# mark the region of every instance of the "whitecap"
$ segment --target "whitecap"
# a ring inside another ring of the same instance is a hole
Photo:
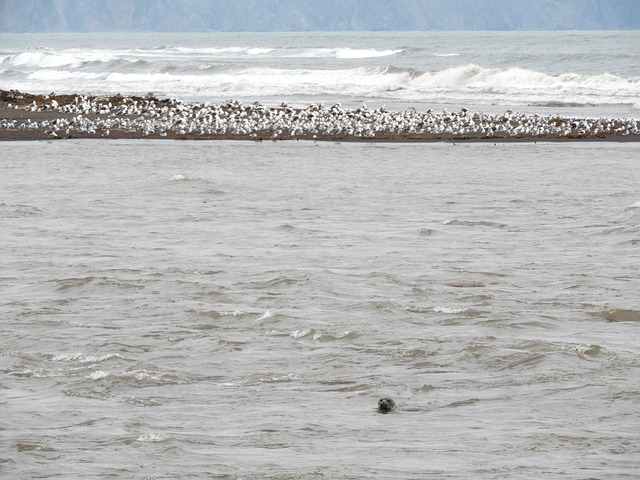
[[[103,80],[105,80],[107,75],[103,73],[96,73],[84,72],[69,70],[52,70],[47,69],[43,70],[38,70],[31,73],[27,76],[27,80],[33,80],[49,82],[72,80],[80,80],[84,81],[89,80],[97,80],[99,84]]]
[[[124,372],[117,375],[117,377],[125,379],[132,379],[137,381],[150,380],[159,380],[161,376],[155,376],[151,374],[146,370],[142,369],[143,370],[139,370],[128,372]]]
[[[285,336],[290,335],[286,332],[281,331],[274,329],[270,330],[265,331],[265,335],[272,336]]]
[[[457,308],[442,306],[437,306],[433,308],[434,312],[438,313],[453,314],[457,314],[466,312],[468,310],[465,308]]]
[[[225,97],[252,97],[306,95],[387,98],[425,102],[493,104],[497,101],[510,105],[554,105],[558,104],[575,105],[624,104],[640,110],[640,77],[606,74],[592,75],[569,73],[550,74],[525,68],[494,68],[473,64],[431,71],[415,70],[396,72],[389,68],[331,69],[295,63],[289,68],[243,66],[237,63],[223,67],[211,58],[250,56],[343,59],[352,60],[389,57],[404,53],[403,48],[299,47],[246,47],[172,48],[90,51],[79,49],[53,51],[25,51],[3,59],[3,66],[19,67],[27,76],[19,81],[20,90],[60,90],[82,92],[145,94],[151,90],[167,96]],[[457,57],[460,53],[446,50],[426,53],[437,57]],[[171,66],[171,73],[166,72],[165,66]]]
[[[572,73],[553,75],[533,70],[518,68],[487,68],[473,64],[469,64],[433,72],[427,72],[415,78],[410,87],[413,93],[423,93],[427,96],[448,94],[469,95],[479,100],[489,100],[497,95],[506,97],[514,101],[534,102],[559,100],[576,104],[595,103],[633,103],[640,94],[640,78],[626,78],[610,74],[590,75],[583,75]]]
[[[179,174],[175,174],[171,179],[171,181],[183,181],[187,179],[187,177],[183,175]]]
[[[52,358],[52,361],[59,362],[70,362],[91,363],[99,363],[108,360],[112,358],[123,358],[120,354],[116,353],[111,353],[97,356],[95,355],[87,355],[82,352],[77,352],[75,353],[63,354],[57,355]]]
[[[144,434],[138,437],[137,441],[141,442],[158,443],[169,441],[176,438],[174,435],[163,433],[158,434],[154,433]]]
[[[259,322],[264,321],[270,319],[274,316],[270,311],[266,311],[261,317],[256,320],[256,322]]]
[[[601,352],[601,347],[597,345],[590,345],[579,344],[564,348],[569,352],[576,354],[579,356],[585,356],[593,357],[598,356]]]
[[[333,334],[325,332],[314,333],[313,337],[313,341],[331,342],[335,341],[344,340],[351,340],[357,338],[359,335],[355,332],[351,330],[347,330],[340,334]]]
[[[110,354],[100,355],[101,356],[89,355],[85,356],[85,358],[81,359],[81,363],[97,363],[112,359],[113,358],[118,358],[122,359],[123,358],[120,354],[116,353],[108,353]]]
[[[335,56],[341,59],[351,59],[374,58],[395,55],[402,52],[404,50],[400,49],[395,50],[389,49],[385,50],[367,49],[361,49],[343,48],[336,51]]]
[[[54,373],[50,371],[40,368],[34,368],[33,370],[29,369],[16,373],[15,374],[16,376],[30,378],[51,378],[62,375],[59,373]]]
[[[346,330],[343,334],[342,338],[344,339],[351,340],[357,338],[359,335],[355,332],[350,330]]]
[[[293,374],[285,374],[283,375],[272,375],[264,377],[259,378],[259,383],[286,383],[291,382],[295,379]]]
[[[91,380],[99,380],[105,378],[109,376],[109,373],[104,371],[99,370],[95,370],[97,371],[92,372],[87,378]]]
[[[84,354],[81,352],[76,352],[78,353],[62,354],[53,357],[51,361],[60,362],[70,362],[78,360],[84,357]]]
[[[301,338],[307,336],[313,332],[311,329],[300,329],[293,331],[290,335],[291,337],[296,339]]]
[[[271,48],[261,48],[255,47],[257,48],[251,48],[247,49],[246,53],[249,55],[262,55],[270,53],[275,49]]]
[[[316,58],[329,57],[333,56],[336,50],[329,48],[310,48],[308,49],[294,50],[290,53],[283,56],[290,58]]]
[[[159,401],[151,398],[144,398],[133,396],[126,400],[127,403],[137,406],[145,407],[160,406],[161,404]]]
[[[77,63],[78,59],[71,56],[54,53],[31,52],[23,52],[10,57],[9,63],[15,66],[48,68],[72,65]]]
[[[240,310],[233,310],[226,311],[222,310],[218,310],[217,312],[219,316],[229,316],[234,317],[243,316],[248,314],[248,312]]]

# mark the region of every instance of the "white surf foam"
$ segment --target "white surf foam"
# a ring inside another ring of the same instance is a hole
[[[52,358],[52,361],[59,362],[68,362],[91,363],[98,363],[103,362],[109,360],[113,358],[123,358],[120,354],[116,353],[112,353],[101,355],[88,355],[81,352],[77,352],[75,353],[63,354],[57,355]]]
[[[640,77],[623,77],[607,73],[592,75],[572,73],[551,74],[524,68],[488,68],[474,63],[427,71],[386,65],[368,66],[368,59],[382,58],[381,62],[392,62],[391,58],[405,51],[399,48],[391,49],[340,47],[282,47],[230,46],[203,48],[171,47],[135,49],[92,50],[86,49],[28,50],[4,57],[3,66],[9,66],[10,74],[0,73],[0,80],[6,88],[16,88],[23,91],[48,92],[53,91],[104,94],[145,94],[149,92],[183,98],[246,98],[323,96],[338,100],[343,97],[382,98],[422,102],[521,105],[627,105],[640,110]],[[282,66],[281,60],[254,60],[261,58],[301,58],[292,62],[290,68]],[[444,51],[430,54],[436,57],[457,57],[460,53]],[[362,65],[358,68],[334,68],[344,65],[343,60]],[[318,62],[311,62],[305,58],[325,59]]]
[[[148,434],[144,434],[138,437],[137,441],[141,442],[150,443],[161,443],[169,441],[176,438],[174,435],[163,433],[150,433]]]
[[[358,59],[371,58],[384,57],[388,56],[395,55],[404,51],[400,49],[396,50],[389,49],[385,50],[367,49],[361,49],[343,48],[338,50],[334,53],[337,58],[350,59]]]
[[[97,370],[88,375],[88,379],[93,380],[99,380],[105,378],[109,376],[109,373],[105,371]]]
[[[28,51],[20,53],[9,58],[7,63],[16,66],[36,67],[45,68],[57,67],[77,64],[79,59],[63,54],[56,54],[41,52],[30,52]]]
[[[248,55],[261,55],[268,54],[274,51],[274,49],[270,48],[248,48],[246,52],[247,52]]]

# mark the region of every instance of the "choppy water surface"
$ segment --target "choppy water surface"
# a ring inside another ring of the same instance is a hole
[[[640,248],[640,147],[631,144],[423,145],[360,145],[296,143],[76,142],[60,143],[8,143],[0,145],[0,246],[3,254],[0,281],[0,477],[5,478],[584,478],[637,478],[640,473],[640,316],[638,263]],[[393,396],[401,406],[421,407],[420,411],[378,415],[374,408],[382,395]]]

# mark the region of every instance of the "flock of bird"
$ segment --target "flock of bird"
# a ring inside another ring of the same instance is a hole
[[[17,130],[36,129],[43,131],[51,138],[104,137],[115,131],[133,137],[210,138],[280,139],[453,140],[476,139],[528,139],[628,137],[640,135],[639,126],[637,120],[622,118],[565,118],[558,116],[530,115],[509,110],[499,114],[471,113],[466,107],[454,113],[447,110],[420,112],[413,108],[397,111],[388,111],[384,108],[370,109],[363,103],[360,108],[344,108],[339,104],[328,106],[313,103],[305,108],[297,108],[283,103],[277,107],[268,107],[256,102],[248,105],[236,100],[214,105],[208,103],[187,103],[173,98],[160,100],[154,98],[126,97],[98,98],[79,95],[63,105],[53,98],[42,96],[42,101],[20,106],[7,104],[6,108],[21,109],[27,112],[57,112],[53,117],[39,120],[8,118],[0,120],[0,128]]]

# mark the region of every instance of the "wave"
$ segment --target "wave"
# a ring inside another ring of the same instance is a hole
[[[79,81],[84,80],[105,80],[108,74],[104,73],[98,73],[82,72],[66,70],[39,70],[30,74],[26,78],[30,80],[51,82],[55,82],[65,80],[75,80]]]
[[[249,55],[265,55],[273,52],[277,49],[266,47],[221,47],[199,48],[177,47],[167,47],[153,50],[153,54],[164,53],[170,53],[177,52],[183,55],[209,56],[222,55],[240,55],[244,54]],[[149,50],[139,49],[135,51],[140,54],[148,54]]]
[[[565,73],[555,75],[521,68],[490,68],[469,64],[431,71],[408,67],[384,66],[362,66],[354,68],[327,68],[331,63],[302,61],[289,68],[265,62],[256,64],[237,62],[202,63],[201,59],[190,58],[182,62],[115,56],[108,52],[83,53],[77,56],[31,50],[7,57],[1,62],[14,68],[0,74],[4,87],[28,91],[76,91],[80,93],[107,93],[145,94],[149,92],[180,97],[236,98],[295,97],[321,96],[338,99],[351,97],[424,102],[552,106],[627,105],[640,109],[640,77],[622,77],[607,73],[592,75]],[[329,55],[346,59],[359,59],[396,55],[400,50],[353,49],[349,48],[331,49],[298,49],[297,54]],[[272,49],[243,48],[244,55],[265,55]],[[294,54],[293,49],[279,49],[280,53]],[[24,70],[19,76],[15,71],[20,69]],[[206,49],[213,52],[221,49]]]
[[[147,434],[140,435],[137,439],[138,442],[155,443],[162,443],[177,439],[175,435],[163,433],[155,434],[157,433],[151,433]]]
[[[335,52],[335,56],[338,58],[345,58],[354,59],[371,58],[384,57],[388,56],[395,55],[402,52],[402,50],[391,50],[361,49],[343,48],[345,49],[340,49]]]
[[[597,315],[602,318],[603,318],[609,322],[640,322],[640,310],[630,309],[612,309],[606,311],[598,312]]]
[[[435,313],[456,314],[463,313],[467,311],[467,309],[465,308],[460,308],[441,306],[437,306],[432,309]]]
[[[432,73],[427,72],[417,79],[417,83],[420,88],[437,88],[450,89],[454,87],[491,93],[528,92],[543,95],[546,91],[551,94],[574,95],[603,95],[626,95],[632,98],[640,94],[640,77],[624,78],[607,73],[599,75],[581,75],[573,73],[566,73],[555,75],[519,68],[500,69],[496,68],[486,68],[473,64],[469,64]]]
[[[382,49],[368,48],[360,49],[347,47],[243,47],[231,46],[233,47],[189,48],[185,47],[167,48],[163,50],[153,50],[154,55],[163,52],[169,54],[176,52],[184,55],[213,57],[218,56],[264,56],[288,58],[323,58],[356,59],[375,58],[396,55],[403,52],[405,49]],[[148,52],[144,50],[138,50],[138,54],[144,54]]]
[[[33,51],[29,50],[17,54],[4,56],[0,63],[16,67],[25,67],[52,68],[64,66],[73,66],[78,68],[90,62],[103,63],[110,62],[122,57],[115,52],[107,51],[95,51],[73,50],[57,52],[45,51]],[[130,60],[135,62],[135,59]]]
[[[193,48],[183,47],[165,47],[112,50],[97,50],[69,49],[57,51],[53,51],[46,48],[40,49],[31,49],[11,55],[6,55],[0,59],[0,63],[16,66],[26,67],[52,68],[71,65],[77,67],[93,62],[108,63],[117,60],[125,60],[131,62],[139,60],[151,60],[163,63],[178,61],[199,61],[218,58],[227,59],[237,57],[313,58],[360,59],[386,57],[402,53],[405,49],[387,49],[339,47],[332,48],[318,47],[243,47],[232,46],[228,47]]]
[[[63,354],[57,355],[52,358],[52,361],[57,362],[77,362],[82,364],[87,363],[100,363],[109,360],[113,358],[124,359],[121,355],[117,353],[112,353],[101,355],[88,355],[81,352],[75,352],[77,353]]]

